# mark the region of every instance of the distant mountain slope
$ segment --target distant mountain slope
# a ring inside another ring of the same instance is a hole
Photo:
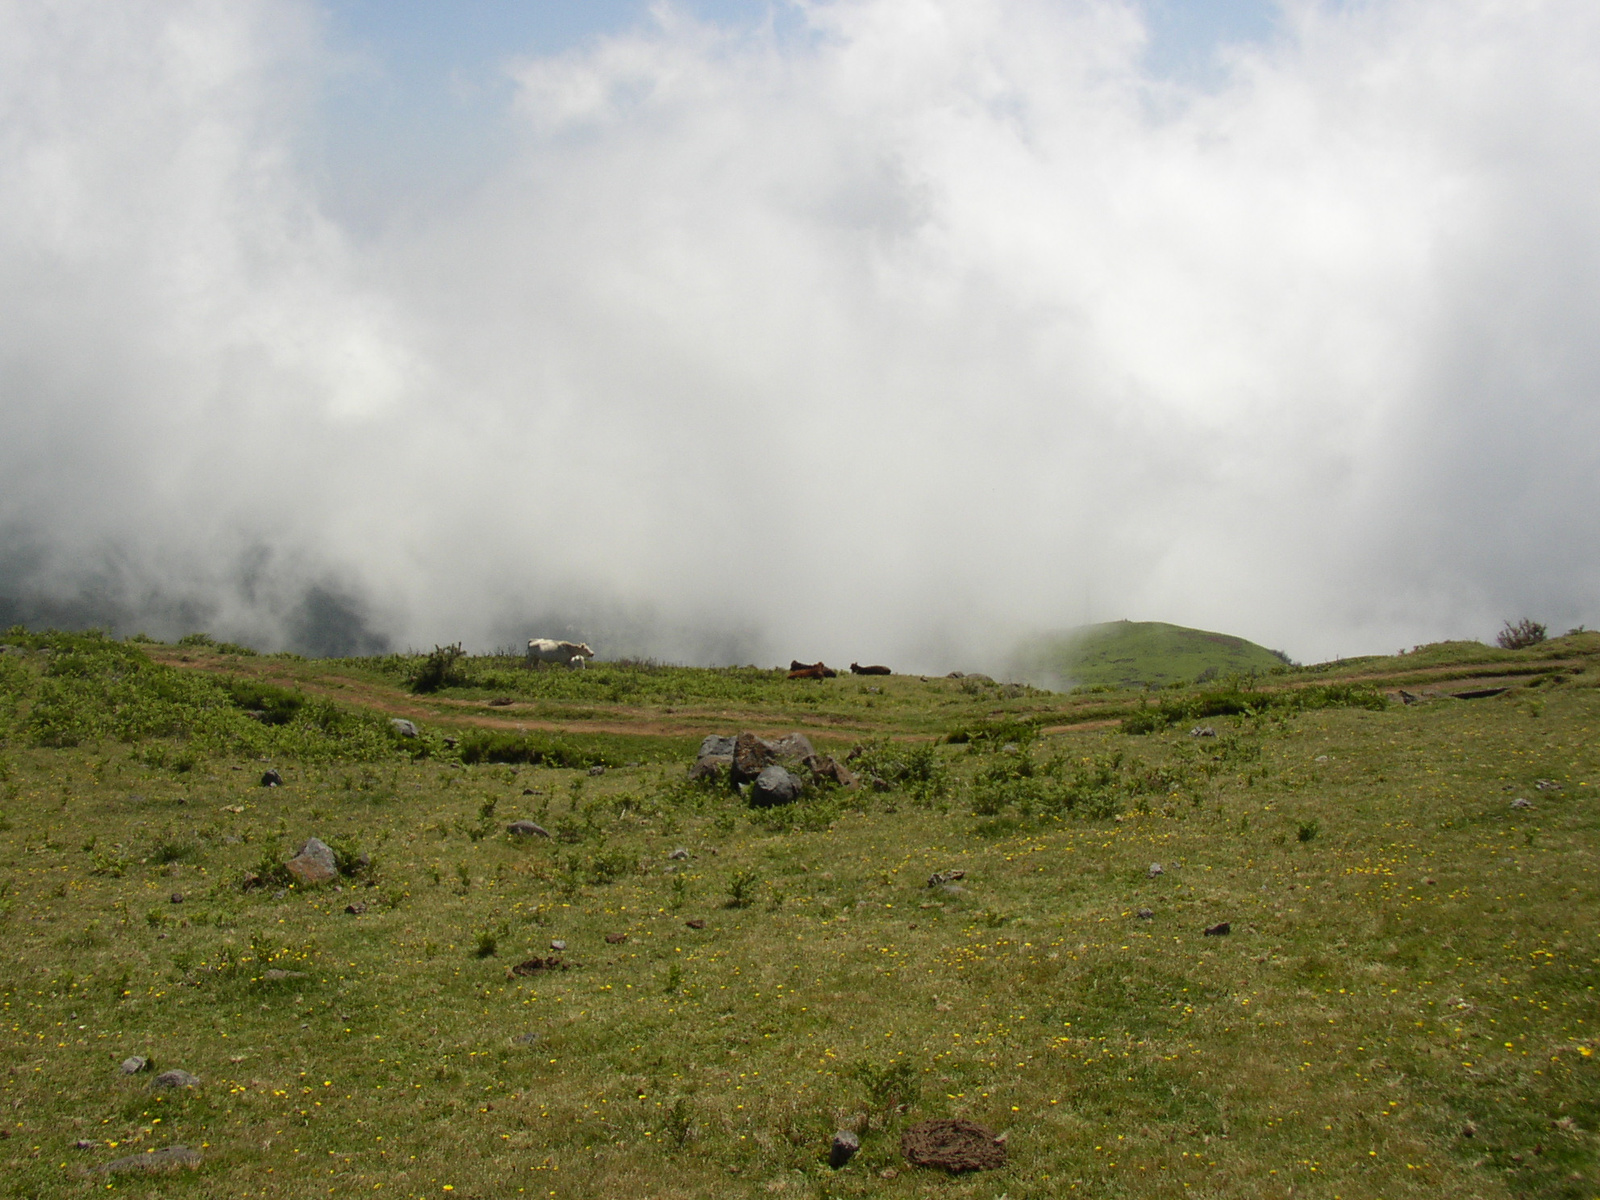
[[[1158,686],[1174,682],[1192,683],[1209,672],[1211,677],[1225,677],[1230,674],[1264,674],[1287,661],[1281,655],[1242,638],[1160,622],[1133,622],[1125,620],[1081,627],[1059,634],[1041,636],[1023,647],[1017,656],[1016,671],[1020,676],[1048,686],[1103,685],[1115,687]]]

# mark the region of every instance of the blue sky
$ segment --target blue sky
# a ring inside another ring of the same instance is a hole
[[[417,82],[458,71],[477,72],[507,54],[555,53],[600,34],[613,32],[648,19],[648,0],[333,0],[326,7],[336,40],[370,54],[401,78]],[[1267,0],[1145,0],[1144,7],[1152,36],[1151,65],[1160,72],[1195,70],[1220,44],[1266,37],[1274,25],[1276,7]],[[678,6],[705,20],[734,25],[765,21],[771,9],[780,16],[789,6],[752,0],[678,0]]]
[[[472,185],[502,157],[507,129],[503,120],[511,86],[502,68],[511,59],[552,55],[650,21],[651,0],[328,0],[324,9],[331,50],[348,60],[351,68],[329,87],[321,126],[324,203],[357,234],[404,205],[436,202]],[[1202,87],[1220,80],[1216,54],[1226,46],[1268,40],[1274,31],[1278,7],[1269,0],[1142,0],[1150,40],[1146,61],[1152,75]],[[773,21],[780,30],[797,22],[794,6],[779,0],[676,0],[675,7],[702,20],[741,28]]]

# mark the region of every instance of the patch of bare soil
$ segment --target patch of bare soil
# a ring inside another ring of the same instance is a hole
[[[906,1130],[901,1140],[901,1152],[913,1165],[946,1169],[952,1173],[1000,1168],[1006,1162],[1006,1150],[1004,1141],[987,1128],[970,1121],[958,1119],[937,1119],[922,1122]]]

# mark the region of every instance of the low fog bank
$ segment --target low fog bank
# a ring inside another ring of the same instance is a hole
[[[1231,54],[1203,93],[1147,75],[1139,9],[1113,0],[842,0],[803,7],[801,36],[699,25],[661,7],[656,23],[552,58],[508,61],[513,92],[492,170],[359,221],[322,202],[332,165],[311,152],[339,64],[313,5],[292,0],[104,5],[0,3],[0,270],[13,282],[0,306],[0,618],[174,636],[188,631],[319,654],[580,636],[601,654],[704,663],[873,660],[907,671],[1003,670],[1023,636],[1121,616],[1223,630],[1312,661],[1495,632],[1504,618],[1600,624],[1593,513],[1600,508],[1600,293],[1600,114],[1591,101],[1600,9],[1431,0],[1287,8],[1278,41]]]

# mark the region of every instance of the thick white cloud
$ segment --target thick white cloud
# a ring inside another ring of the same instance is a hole
[[[0,269],[15,285],[0,302],[0,449],[12,587],[65,594],[94,582],[131,620],[182,600],[221,631],[295,637],[306,586],[346,591],[398,642],[505,640],[564,617],[635,649],[679,656],[874,658],[927,667],[992,663],[1008,636],[1034,628],[1123,615],[1223,627],[1312,658],[1495,629],[1501,616],[1533,614],[1560,626],[1595,617],[1596,317],[1600,104],[1589,85],[1600,19],[1582,6],[1398,0],[1347,11],[1293,3],[1277,43],[1233,53],[1222,87],[1198,94],[1144,74],[1140,14],[1130,4],[994,0],[844,0],[804,5],[805,37],[726,31],[662,11],[658,25],[514,68],[513,142],[482,184],[352,241],[318,208],[318,179],[299,159],[327,63],[314,19],[294,4],[0,5]]]

